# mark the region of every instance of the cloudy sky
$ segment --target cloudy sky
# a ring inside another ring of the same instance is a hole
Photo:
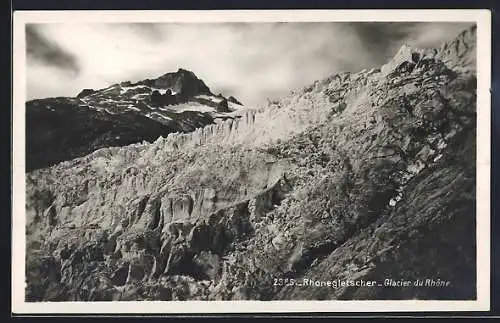
[[[418,47],[437,47],[443,42],[452,39],[470,24],[456,23],[329,23],[237,23],[117,24],[34,24],[26,26],[27,62],[27,99],[57,96],[75,96],[83,88],[99,89],[122,81],[136,81],[147,78],[154,78],[182,67],[192,71],[207,84],[214,93],[222,93],[227,96],[233,95],[244,103],[255,105],[268,99],[281,96],[317,80],[341,71],[358,71],[365,68],[377,67],[386,62],[403,43]]]

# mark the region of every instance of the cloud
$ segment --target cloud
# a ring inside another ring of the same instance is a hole
[[[469,25],[458,23],[333,23],[194,23],[160,24],[68,24],[62,26],[49,24],[33,27],[31,43],[51,44],[36,48],[58,48],[61,57],[66,57],[66,63],[55,62],[56,55],[42,55],[43,50],[38,50],[37,59],[28,61],[28,98],[61,95],[74,96],[83,88],[102,88],[114,83],[128,80],[133,81],[157,77],[167,72],[175,71],[180,67],[191,70],[207,84],[213,92],[233,95],[245,103],[255,105],[265,101],[269,97],[278,97],[340,71],[356,71],[366,68],[379,66],[387,61],[403,43],[418,47],[438,47],[445,41],[449,41]],[[66,69],[70,71],[76,67],[79,73],[69,81],[62,76]]]
[[[438,22],[431,23],[413,22],[359,22],[348,24],[349,28],[355,31],[363,45],[364,49],[376,57],[376,61],[380,64],[384,63],[393,56],[404,43],[417,48],[434,48],[440,46],[444,41],[449,41],[455,37],[463,30],[469,27],[469,23],[454,23],[446,22],[442,23]]]
[[[26,25],[26,48],[27,58],[30,64],[32,62],[50,66],[75,74],[79,74],[80,68],[76,55],[66,51],[54,41],[44,35],[41,30],[33,25]]]

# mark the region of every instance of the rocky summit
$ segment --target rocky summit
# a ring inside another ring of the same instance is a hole
[[[78,97],[28,102],[29,154],[37,168],[26,173],[26,262],[26,301],[312,300],[355,299],[476,299],[475,165],[476,149],[476,31],[474,26],[458,35],[455,40],[435,49],[418,49],[404,45],[384,66],[354,73],[341,72],[257,109],[241,108],[236,98],[222,99],[223,106],[213,105],[217,98],[191,73],[180,70],[154,80],[117,84],[103,90],[84,90]],[[444,281],[438,288],[431,284],[413,285],[413,281]],[[187,110],[187,106],[205,107],[203,112]],[[69,126],[60,124],[66,117],[75,121]],[[126,137],[118,146],[114,136]]]

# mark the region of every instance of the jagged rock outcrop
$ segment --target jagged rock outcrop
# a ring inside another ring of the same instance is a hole
[[[95,93],[95,90],[93,89],[83,89],[79,94],[78,92],[77,98],[82,98],[90,95]]]
[[[27,298],[32,301],[49,300],[187,300],[356,299],[473,299],[475,295],[475,175],[476,83],[474,61],[468,60],[476,55],[472,28],[438,50],[419,50],[404,46],[384,67],[353,73],[344,72],[318,82],[260,109],[247,109],[237,118],[220,121],[186,134],[172,133],[153,142],[103,148],[85,156],[27,173]],[[398,289],[383,285],[385,279],[417,279],[438,278],[451,281],[449,285],[438,290],[430,287]],[[301,286],[305,279],[315,281],[364,279],[377,281],[382,284],[373,288],[346,286],[337,288]]]
[[[239,105],[244,105],[233,96],[229,96],[228,100],[227,98],[228,101]]]
[[[219,112],[230,112],[230,110],[228,104],[228,100],[224,98],[218,103],[217,110]]]

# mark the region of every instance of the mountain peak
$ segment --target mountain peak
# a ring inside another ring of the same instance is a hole
[[[180,74],[188,74],[195,75],[194,72],[191,71],[183,68],[178,68],[177,72],[175,73]]]
[[[476,41],[476,24],[462,31],[452,40],[444,43],[438,48],[431,49],[417,48],[412,47],[406,43],[402,45],[390,61],[381,67],[382,76],[392,73],[396,68],[402,64],[415,64],[419,61],[425,59],[429,59],[433,60],[437,59],[441,61],[449,68],[464,70],[468,70],[475,69]]]
[[[442,60],[445,64],[451,68],[454,68],[462,70],[475,70],[476,66],[476,37],[477,27],[475,24],[461,32],[451,41],[443,44],[437,51],[436,57]]]
[[[186,97],[190,97],[202,94],[211,94],[211,92],[207,85],[200,79],[196,76],[194,72],[181,68],[180,68],[175,72],[170,72],[163,75],[155,79],[151,80],[152,85],[158,88],[168,88],[177,93],[180,93]]]
[[[382,75],[386,75],[393,72],[397,66],[405,62],[410,62],[414,63],[420,59],[422,55],[422,50],[414,48],[409,45],[405,43],[399,49],[392,59],[386,64],[381,67],[381,71]]]

